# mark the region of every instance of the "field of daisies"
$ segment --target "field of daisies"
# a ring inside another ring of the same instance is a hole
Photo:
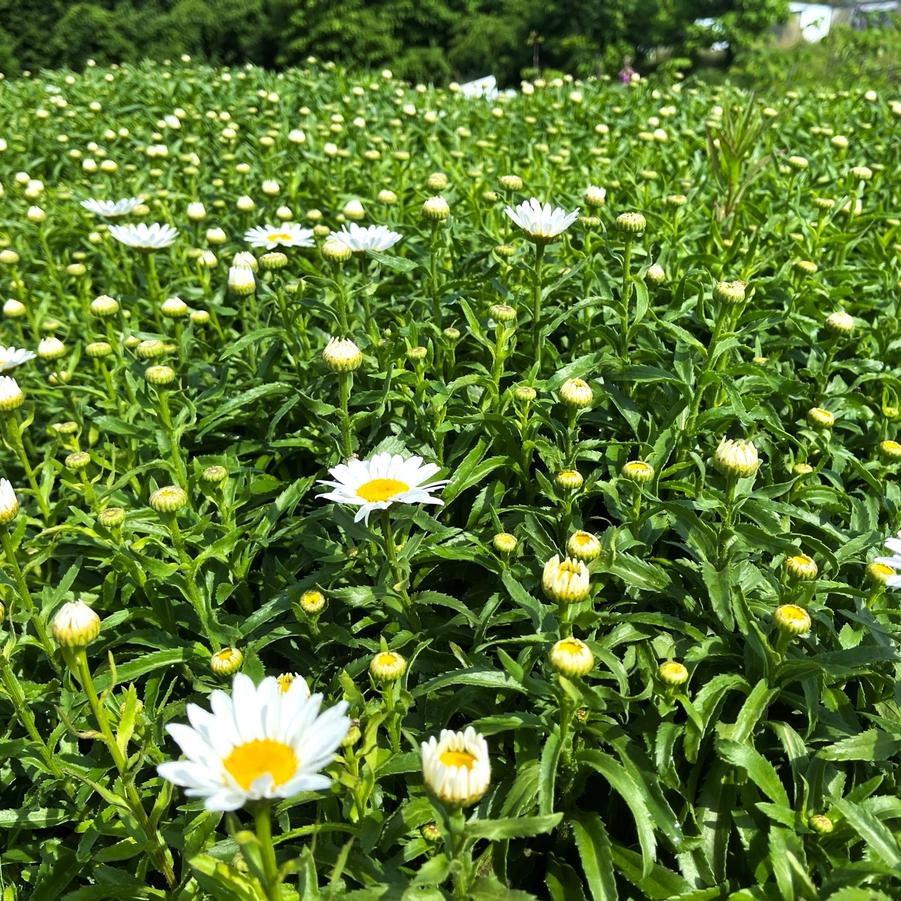
[[[313,61],[304,71],[220,70],[185,64],[50,73],[0,83],[0,435],[0,819],[2,899],[553,899],[893,900],[901,893],[899,647],[901,407],[901,99],[870,91],[762,96],[686,83],[537,81],[488,97],[402,84],[387,71],[359,77]]]

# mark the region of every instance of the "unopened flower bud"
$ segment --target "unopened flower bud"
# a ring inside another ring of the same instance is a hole
[[[376,654],[372,659],[369,668],[370,673],[377,682],[390,683],[400,679],[405,673],[407,666],[406,660],[401,654],[391,651],[383,651]]]
[[[60,646],[77,650],[85,648],[98,637],[101,627],[101,622],[97,613],[82,601],[78,600],[73,602],[67,602],[59,609],[52,620],[51,629],[54,638]]]
[[[159,513],[169,514],[176,513],[187,505],[188,501],[187,493],[181,487],[172,485],[162,487],[153,492],[149,499],[149,503],[152,509]]]
[[[226,647],[215,653],[211,656],[210,667],[213,673],[218,676],[225,677],[235,674],[242,666],[244,659],[244,655],[240,649],[232,647]]]

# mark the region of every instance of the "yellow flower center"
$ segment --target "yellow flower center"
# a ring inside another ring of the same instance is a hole
[[[381,652],[375,656],[375,665],[379,667],[393,667],[397,665],[398,661],[398,655],[393,652]]]
[[[882,447],[886,450],[892,452],[896,452],[901,450],[901,444],[895,441],[891,440],[887,440],[882,443]],[[0,364],[4,361],[0,360]]]
[[[267,239],[270,241],[288,241],[292,240],[293,236],[289,233],[285,232],[275,232],[267,234]]]
[[[581,655],[583,647],[581,643],[573,639],[564,639],[557,644],[558,650],[573,656]]]
[[[357,489],[357,495],[368,502],[379,502],[388,500],[409,490],[410,486],[399,480],[387,478],[378,478],[366,482]]]
[[[464,767],[468,770],[472,768],[476,761],[476,757],[467,751],[463,751],[445,750],[440,756],[440,762],[447,767]]]
[[[573,539],[574,543],[580,546],[584,546],[593,544],[595,540],[594,536],[583,532],[578,532],[574,534]]]
[[[880,563],[872,563],[870,568],[873,573],[886,576],[891,576],[895,574],[894,570],[888,565]]]
[[[579,573],[579,567],[575,564],[567,560],[561,563],[559,569],[560,573],[564,575],[575,575]]]
[[[805,610],[796,605],[789,604],[784,605],[780,608],[781,616],[784,622],[794,625],[806,624],[808,618]]]
[[[298,766],[298,759],[292,748],[284,743],[267,739],[257,739],[235,747],[223,761],[223,765],[243,790],[248,791],[256,779],[270,773],[276,786],[282,785],[295,776]]]
[[[287,693],[291,686],[295,678],[294,673],[285,673],[277,676],[277,681],[280,693]]]

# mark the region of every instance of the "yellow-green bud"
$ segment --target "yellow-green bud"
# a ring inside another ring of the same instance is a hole
[[[746,284],[741,281],[736,280],[732,281],[723,281],[717,282],[714,288],[714,298],[718,301],[725,304],[736,304],[743,303],[746,298]]]
[[[65,459],[65,464],[66,468],[73,472],[80,472],[87,468],[91,462],[91,458],[89,453],[82,451],[76,451],[68,455]]]
[[[568,539],[566,549],[568,555],[572,558],[588,563],[598,558],[601,552],[601,544],[596,536],[586,531],[580,530],[572,534]]]
[[[807,611],[795,604],[784,604],[776,608],[774,615],[774,621],[778,629],[784,634],[790,636],[797,636],[808,633],[812,626],[812,621]]]
[[[586,643],[577,638],[569,637],[557,641],[550,650],[549,659],[552,666],[557,672],[570,677],[580,677],[585,675],[594,667],[594,655]]]
[[[231,647],[227,647],[213,654],[210,661],[210,667],[213,673],[218,676],[225,677],[235,674],[242,666],[244,659],[242,651],[237,648]]]
[[[689,677],[688,669],[681,662],[670,660],[659,665],[658,670],[658,675],[661,681],[666,685],[672,687],[680,686],[686,683]]]
[[[645,231],[646,227],[646,219],[641,213],[635,212],[626,212],[617,216],[616,221],[617,228],[625,235],[638,235]]]
[[[179,486],[170,485],[162,487],[152,493],[149,499],[149,503],[152,509],[159,513],[169,514],[177,512],[186,506],[188,502],[188,497],[186,492]]]
[[[299,605],[304,613],[313,616],[320,614],[323,610],[327,600],[321,591],[315,589],[311,589],[304,592],[299,599]]]
[[[172,367],[165,365],[155,365],[147,368],[144,374],[145,379],[148,383],[157,387],[162,387],[172,384],[176,379],[176,372]]]
[[[560,397],[564,404],[574,409],[581,409],[590,406],[593,400],[593,392],[589,384],[581,378],[567,379],[560,388]]]
[[[814,428],[820,430],[826,430],[832,428],[835,423],[835,418],[834,414],[822,407],[815,407],[808,410],[806,418],[809,425]]]
[[[643,461],[629,461],[623,465],[621,472],[622,478],[641,484],[645,484],[653,480],[655,473],[654,467],[650,464]]]
[[[376,654],[372,659],[369,668],[370,673],[376,681],[384,683],[394,682],[402,677],[406,671],[407,665],[405,658],[401,654],[391,651],[383,651]]]
[[[511,554],[515,551],[518,545],[518,539],[513,535],[506,532],[495,533],[492,539],[492,543],[495,551],[504,556]]]
[[[209,485],[217,485],[222,483],[228,476],[228,471],[224,466],[218,465],[211,465],[204,468],[201,473],[200,477],[203,482]]]
[[[119,507],[109,507],[101,511],[97,515],[97,520],[99,524],[106,528],[116,528],[120,526],[124,523],[126,516],[125,510]]]
[[[787,557],[784,564],[786,573],[791,580],[800,582],[807,581],[812,581],[816,579],[818,574],[818,567],[815,561],[810,557],[803,554]]]
[[[78,600],[73,602],[67,602],[59,609],[52,620],[51,629],[54,638],[60,646],[73,649],[81,649],[86,647],[98,637],[102,625],[98,614],[82,601]]]
[[[557,487],[565,491],[575,491],[581,488],[584,483],[584,478],[577,470],[571,469],[566,469],[557,473],[555,477],[555,483]]]

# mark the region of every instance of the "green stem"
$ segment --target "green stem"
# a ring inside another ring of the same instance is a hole
[[[174,470],[175,479],[182,488],[187,489],[187,471],[186,466],[180,455],[178,441],[171,415],[168,396],[165,389],[156,391],[159,407],[160,419],[169,440],[171,458]]]
[[[341,337],[347,337],[350,331],[349,329],[347,307],[347,295],[342,265],[339,261],[334,264],[335,270],[336,302],[338,316],[338,320],[341,331]]]
[[[538,367],[538,373],[540,374],[542,355],[542,348],[540,340],[540,326],[542,299],[542,282],[541,277],[545,246],[542,242],[535,242],[535,256],[532,307],[532,345]]]
[[[10,412],[5,418],[7,441],[11,444],[19,459],[31,488],[45,521],[49,520],[51,511],[49,505],[38,486],[35,473],[31,466],[25,449],[20,427],[15,412]]]
[[[432,225],[430,245],[430,281],[432,305],[433,324],[440,333],[441,327],[441,310],[438,275],[438,235],[441,227],[439,222],[435,221]]]
[[[351,372],[338,372],[339,386],[339,401],[341,413],[342,443],[342,453],[345,460],[349,459],[353,453],[352,427],[349,412],[349,400],[353,376]]]
[[[254,805],[253,812],[257,839],[259,843],[265,883],[264,890],[269,901],[278,901],[280,896],[278,868],[272,836],[270,806],[269,802],[261,802]]]
[[[624,245],[623,264],[623,278],[621,291],[622,309],[622,329],[623,359],[627,358],[628,354],[630,319],[630,304],[632,288],[631,265],[632,241],[627,237]]]

